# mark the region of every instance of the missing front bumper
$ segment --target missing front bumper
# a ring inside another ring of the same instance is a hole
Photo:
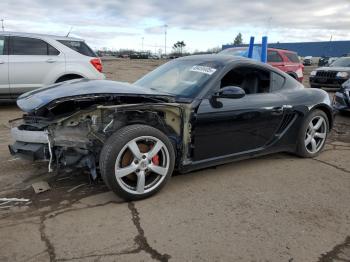
[[[12,145],[9,145],[8,147],[11,154],[11,155],[15,155],[25,159],[33,161],[38,160],[48,160],[49,158],[49,154],[48,147],[46,144],[34,143],[29,143],[17,141]]]

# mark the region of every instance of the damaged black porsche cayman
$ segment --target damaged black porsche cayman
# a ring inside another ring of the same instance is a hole
[[[10,153],[34,159],[48,160],[49,170],[70,167],[88,168],[94,179],[100,174],[109,188],[124,199],[140,199],[150,196],[162,188],[171,176],[174,169],[183,172],[275,152],[291,152],[303,157],[313,157],[319,154],[325,144],[327,135],[333,124],[333,113],[329,96],[322,90],[305,88],[290,76],[268,65],[243,58],[217,55],[206,55],[185,57],[166,63],[132,84],[100,80],[75,80],[54,85],[24,94],[17,101],[18,106],[25,112],[23,118],[11,121],[14,144],[9,146]]]

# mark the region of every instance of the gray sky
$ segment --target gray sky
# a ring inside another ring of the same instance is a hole
[[[0,18],[5,19],[5,29],[13,31],[21,31],[65,35],[73,25],[73,35],[85,38],[92,47],[126,48],[142,49],[142,36],[144,40],[144,48],[153,51],[164,48],[164,24],[168,25],[167,45],[169,49],[176,40],[184,40],[188,50],[192,51],[196,49],[203,50],[233,41],[236,34],[241,31],[245,42],[249,42],[249,36],[254,35],[258,40],[263,35],[267,34],[270,42],[313,41],[323,40],[328,41],[333,34],[333,40],[350,40],[350,0],[344,0],[300,0],[286,1],[268,0],[262,1],[250,0],[229,0],[213,1],[203,0],[171,1],[149,0],[138,1],[134,0],[123,1],[113,0],[100,1],[82,0],[62,0],[58,1],[42,0],[1,0],[0,5]]]

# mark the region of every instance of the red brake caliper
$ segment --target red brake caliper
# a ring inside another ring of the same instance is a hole
[[[157,166],[159,166],[159,158],[158,154],[156,155],[152,158],[152,160],[153,164]]]
[[[154,165],[159,166],[159,155],[158,154],[156,155],[152,158],[152,162]],[[153,145],[151,145],[150,148],[151,150],[153,147]]]

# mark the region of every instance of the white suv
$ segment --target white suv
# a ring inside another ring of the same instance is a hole
[[[48,35],[31,34],[27,33],[0,32],[0,99],[13,99],[25,92],[51,84],[64,81],[78,78],[99,79],[105,79],[102,69],[102,62],[86,43],[81,39]]]

